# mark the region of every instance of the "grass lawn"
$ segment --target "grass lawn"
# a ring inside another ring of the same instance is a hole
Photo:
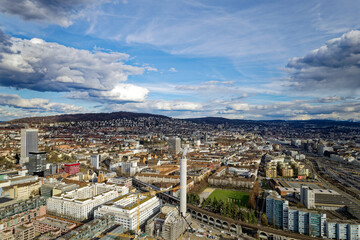
[[[228,199],[235,199],[236,202],[241,201],[241,206],[246,206],[249,199],[250,192],[237,191],[233,190],[227,190],[217,189],[213,191],[209,197],[211,199],[216,198],[217,200],[221,200],[225,202],[228,202]]]

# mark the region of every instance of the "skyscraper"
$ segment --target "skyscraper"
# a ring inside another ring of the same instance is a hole
[[[170,153],[176,154],[180,153],[181,149],[181,139],[177,137],[173,137],[175,138],[170,138],[168,141],[168,149]]]
[[[29,152],[34,152],[38,151],[38,130],[36,129],[21,129],[21,150],[20,163],[22,166],[26,163],[29,162]]]

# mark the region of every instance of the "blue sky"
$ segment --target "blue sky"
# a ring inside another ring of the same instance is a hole
[[[359,19],[360,5],[357,1],[209,1],[168,1],[130,0],[126,1],[46,0],[0,0],[0,121],[22,117],[52,115],[67,113],[128,111],[153,113],[182,118],[212,116],[242,119],[309,119],[360,120],[360,23]]]

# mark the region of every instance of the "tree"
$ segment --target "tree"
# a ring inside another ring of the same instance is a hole
[[[253,188],[248,201],[248,208],[255,209],[256,209],[256,199],[258,196],[260,192],[260,186],[259,181],[256,181],[254,184]]]
[[[267,226],[268,226],[268,221],[267,217],[265,213],[263,213],[261,219],[261,221],[262,225]]]

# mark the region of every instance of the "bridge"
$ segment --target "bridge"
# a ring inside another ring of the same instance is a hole
[[[273,228],[247,223],[242,221],[236,220],[217,214],[211,212],[193,205],[187,203],[187,212],[191,214],[192,218],[197,220],[203,223],[214,227],[218,229],[225,230],[235,234],[239,235],[244,233],[250,236],[257,236],[257,238],[264,240],[268,239],[269,240],[319,240],[323,238],[312,237],[307,235],[298,234],[293,232],[278,230]],[[166,192],[162,192],[157,194],[158,197],[164,201],[171,204],[180,204],[180,199]],[[156,191],[161,189],[157,187],[141,181],[133,177],[133,185],[142,189],[151,188]]]

